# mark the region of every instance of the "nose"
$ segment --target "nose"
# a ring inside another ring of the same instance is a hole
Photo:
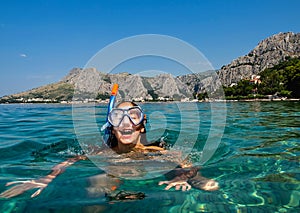
[[[124,126],[122,127],[127,126],[131,125],[131,122],[128,116],[126,115],[125,115],[122,120],[120,124],[120,126]]]

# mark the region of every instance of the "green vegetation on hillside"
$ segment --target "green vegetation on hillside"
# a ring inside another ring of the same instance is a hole
[[[0,103],[15,103],[32,102],[36,102],[34,103],[41,102],[49,102],[54,103],[62,101],[68,101],[72,100],[74,91],[74,86],[70,84],[64,83],[56,83],[33,89],[27,92],[20,93],[15,95],[7,96],[1,98]]]
[[[300,98],[300,58],[288,58],[286,61],[282,62],[275,66],[271,68],[266,69],[259,74],[261,77],[261,83],[255,84],[249,80],[244,79],[239,82],[235,85],[230,87],[224,87],[224,92],[227,99],[236,99],[259,98],[263,98],[269,95],[281,97],[294,98]]]
[[[110,98],[110,94],[108,93],[103,94],[99,93],[98,93],[96,97],[96,99],[101,100],[105,100]]]

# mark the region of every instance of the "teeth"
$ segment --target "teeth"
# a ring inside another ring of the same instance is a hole
[[[121,133],[125,135],[132,134],[132,130],[125,130],[121,131]]]

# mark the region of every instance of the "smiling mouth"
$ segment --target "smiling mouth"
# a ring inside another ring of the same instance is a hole
[[[123,135],[131,135],[133,132],[133,130],[123,130],[119,132]]]

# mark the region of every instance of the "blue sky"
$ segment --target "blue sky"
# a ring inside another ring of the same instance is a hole
[[[230,63],[233,59],[246,54],[262,40],[269,36],[282,32],[292,31],[296,33],[300,32],[300,0],[294,0],[205,0],[182,1],[174,0],[112,0],[108,1],[94,0],[28,0],[24,1],[8,0],[0,0],[0,96],[23,91],[46,84],[56,82],[66,75],[74,67],[84,67],[88,60],[101,49],[115,41],[131,36],[142,34],[159,34],[173,36],[191,44],[201,51],[217,70],[223,65]]]

